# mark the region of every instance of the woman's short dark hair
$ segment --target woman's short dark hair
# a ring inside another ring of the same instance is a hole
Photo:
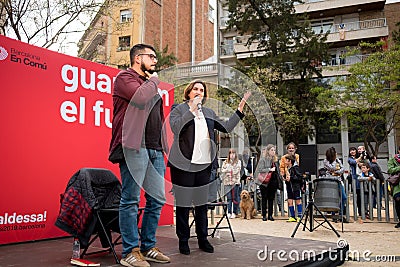
[[[190,93],[193,89],[194,85],[198,83],[203,85],[204,89],[204,97],[202,101],[203,105],[206,101],[206,99],[208,95],[208,91],[207,88],[206,83],[200,80],[195,80],[191,82],[190,82],[186,88],[185,87],[184,94],[184,101],[189,100],[189,95]]]

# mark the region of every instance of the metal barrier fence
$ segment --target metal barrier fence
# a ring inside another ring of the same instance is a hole
[[[349,183],[347,179],[345,179],[344,183],[347,196],[348,196],[347,203],[347,219],[351,218],[349,212],[350,206],[349,204],[350,196],[352,197],[352,201],[353,219],[357,221],[359,214],[358,208],[360,211],[362,220],[366,219],[368,212],[369,219],[374,220],[383,221],[382,214],[384,212],[384,218],[386,222],[390,222],[392,218],[394,222],[398,222],[397,216],[393,201],[388,189],[389,185],[386,180],[382,185],[378,179],[375,184],[375,182],[369,181],[360,182],[360,188],[359,192],[364,192],[364,193],[360,193],[360,208],[358,207],[357,202],[357,190],[353,190],[356,188],[356,182],[353,178],[351,188],[349,187]],[[375,210],[373,207],[374,197],[376,200],[376,204],[377,208]],[[381,198],[384,203],[385,210],[382,208]],[[373,192],[373,187],[375,187],[375,198]],[[368,188],[368,192],[365,192],[365,187]],[[392,205],[392,208],[389,206]]]
[[[346,204],[346,209],[345,216],[348,222],[352,218],[355,222],[360,217],[364,220],[368,218],[374,221],[398,222],[394,201],[389,193],[389,185],[387,181],[381,184],[379,180],[375,182],[369,181],[360,181],[360,192],[366,192],[360,195],[360,208],[358,208],[357,201],[357,197],[358,190],[354,190],[356,187],[356,181],[353,179],[350,186],[348,179],[345,179],[343,183],[347,197]],[[286,202],[284,190],[277,192],[274,201],[274,216],[284,216],[288,217],[288,210]],[[246,181],[242,181],[241,188],[249,191],[253,198],[256,210],[259,211],[259,207],[261,202],[261,197],[258,186],[253,179]],[[308,202],[308,201],[308,186],[302,196],[303,210]],[[224,192],[224,187],[221,182],[221,194],[226,200],[226,192]],[[376,208],[373,208],[374,197],[376,200]],[[372,188],[375,187],[375,197]],[[363,191],[368,187],[368,192]]]

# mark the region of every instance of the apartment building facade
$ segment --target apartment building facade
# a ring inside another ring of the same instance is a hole
[[[147,43],[161,50],[168,45],[168,54],[173,53],[180,63],[204,61],[214,56],[216,47],[214,38],[216,15],[215,1],[203,0],[180,1],[176,0],[107,0],[80,40],[78,56],[93,61],[122,69],[129,66],[129,50],[135,43]]]
[[[368,56],[367,51],[360,51],[358,55],[343,57],[348,48],[355,48],[361,42],[387,41],[399,20],[400,8],[400,3],[386,4],[386,0],[355,0],[351,1],[341,0],[304,0],[302,4],[297,3],[295,7],[297,13],[307,13],[311,21],[312,29],[317,33],[325,33],[329,31],[327,41],[330,45],[330,60],[323,63],[322,72],[325,79],[334,79],[335,77],[349,74],[347,70],[348,66],[361,61]],[[241,36],[234,30],[227,30],[227,24],[229,13],[224,7],[225,0],[220,0],[218,4],[219,33],[218,37],[219,51],[219,63],[235,66],[237,61],[253,56],[262,55],[257,49],[257,42],[252,43],[249,47],[245,45],[249,36]],[[321,129],[316,129],[316,138],[309,140],[305,145],[315,145],[319,162],[325,157],[325,152],[328,147],[334,146],[347,168],[348,151],[349,147],[361,145],[356,134],[344,130],[334,133]],[[400,145],[400,129],[397,129],[394,134],[390,136],[388,142],[381,146],[379,157],[384,168],[387,158],[395,153],[395,148]],[[279,153],[284,153],[284,142],[279,133],[276,140]],[[347,125],[346,118],[341,118],[341,125]],[[329,67],[336,66],[334,69]]]

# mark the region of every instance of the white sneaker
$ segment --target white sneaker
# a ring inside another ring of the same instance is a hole
[[[227,217],[230,219],[232,215],[229,213],[227,213]]]
[[[237,218],[236,217],[236,216],[233,212],[230,218],[233,219]]]

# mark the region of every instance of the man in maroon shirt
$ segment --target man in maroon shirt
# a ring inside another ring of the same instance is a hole
[[[122,191],[119,212],[119,221],[123,247],[121,264],[128,267],[145,266],[150,266],[149,261],[164,263],[170,262],[170,258],[166,256],[155,246],[156,240],[155,235],[162,208],[165,202],[164,183],[165,167],[161,140],[163,119],[162,99],[158,92],[159,79],[155,70],[157,59],[154,47],[143,44],[137,44],[130,49],[131,68],[120,72],[115,79],[113,95],[113,120],[109,159],[111,162],[119,164],[122,182]],[[140,247],[137,222],[137,216],[140,199],[140,193],[142,186],[145,191],[146,203],[143,215],[140,241]]]

